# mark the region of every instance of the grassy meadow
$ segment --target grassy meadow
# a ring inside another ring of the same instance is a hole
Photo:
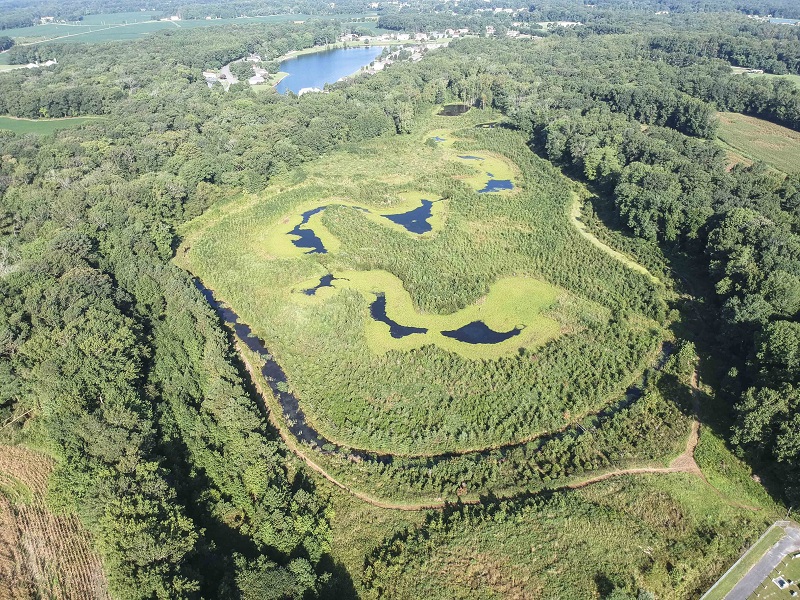
[[[647,591],[663,599],[699,597],[741,550],[742,544],[755,539],[769,518],[761,512],[737,508],[710,492],[701,479],[685,474],[629,476],[546,497],[520,500],[482,508],[454,510],[391,537],[366,560],[362,581],[368,598],[381,598],[387,589],[395,599],[543,598],[561,600],[608,597],[616,589]]]
[[[775,80],[781,80],[788,81],[800,87],[800,75],[790,74],[779,75],[767,73],[748,73],[748,69],[740,67],[732,67],[733,73],[742,74],[752,77],[765,78]]]
[[[265,342],[287,373],[291,390],[300,398],[309,421],[328,438],[346,446],[390,452],[420,454],[479,448],[510,443],[561,427],[616,398],[645,366],[661,333],[658,322],[663,316],[663,289],[648,276],[613,259],[582,236],[566,216],[572,193],[554,169],[530,153],[519,135],[506,129],[478,129],[492,114],[475,111],[460,117],[433,117],[413,135],[349,146],[275,180],[263,193],[228,202],[185,226],[177,261],[199,277],[238,313]],[[499,344],[470,344],[442,336],[441,331],[480,319],[499,332],[521,326],[522,333]],[[412,234],[381,216],[417,206],[420,198],[436,199],[431,233]],[[293,245],[290,233],[307,209],[327,205],[306,224],[322,241],[329,253],[309,254]],[[429,328],[428,332],[393,339],[388,325],[370,318],[370,305],[377,291],[386,294],[388,317],[405,326]],[[487,173],[514,181],[514,190],[478,195],[487,182]],[[340,279],[311,297],[302,293],[328,273]],[[432,132],[445,132],[450,145],[429,142]]]
[[[800,171],[800,133],[764,120],[736,113],[720,113],[720,127],[718,135],[719,139],[747,159],[762,161],[786,173],[792,173]]]
[[[61,129],[75,128],[103,117],[81,117],[54,119],[26,119],[4,116],[0,116],[0,130],[8,130],[20,135],[27,134],[32,134],[47,135]]]

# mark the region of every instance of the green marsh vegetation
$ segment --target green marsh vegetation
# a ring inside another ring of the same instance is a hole
[[[216,213],[187,225],[178,259],[227,301],[266,343],[284,369],[311,422],[323,435],[345,446],[402,454],[422,454],[477,449],[510,443],[562,427],[620,395],[643,370],[660,335],[665,312],[664,287],[603,253],[579,235],[565,213],[572,196],[558,173],[527,150],[518,134],[503,129],[487,130],[474,127],[492,115],[478,111],[463,117],[432,117],[411,137],[360,144],[304,166],[241,206],[230,202],[231,217]],[[519,337],[489,349],[442,338],[435,331],[397,340],[389,337],[389,327],[369,318],[370,293],[377,289],[374,272],[385,272],[388,316],[403,324],[441,330],[486,314],[488,323],[505,328],[526,325]],[[421,191],[443,201],[442,226],[420,237],[397,229],[340,201],[388,213],[408,204],[400,194]],[[332,204],[308,223],[332,251],[327,254],[302,254],[287,234],[309,206]],[[488,168],[514,178],[516,189],[498,194],[478,194]],[[497,300],[492,284],[514,286],[515,277],[532,295],[530,302],[520,293],[514,298],[526,306],[515,314],[511,303]],[[344,279],[318,296],[299,297],[298,291],[328,272]],[[459,141],[449,149],[423,143],[444,126]],[[490,166],[459,158],[459,154],[485,156]],[[398,183],[395,173],[414,174]]]

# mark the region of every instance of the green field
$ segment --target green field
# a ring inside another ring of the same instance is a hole
[[[29,27],[4,30],[4,34],[14,38],[18,45],[51,41],[66,42],[99,42],[132,40],[157,31],[172,29],[179,29],[238,24],[263,23],[275,23],[310,19],[309,15],[297,14],[274,15],[259,17],[245,17],[232,19],[184,20],[178,22],[146,20],[146,15],[138,13],[124,13],[120,15],[93,15],[85,18],[83,22],[67,24],[46,24]]]
[[[50,134],[58,130],[78,127],[82,125],[103,118],[101,117],[80,117],[57,119],[24,119],[4,116],[0,116],[0,130],[7,130],[19,134],[38,134],[43,135]]]
[[[731,67],[733,72],[739,74],[744,74],[751,77],[765,78],[775,80],[783,80],[788,81],[800,87],[800,75],[791,74],[779,75],[764,73],[747,73],[748,69],[740,67]]]
[[[88,15],[81,22],[69,23],[52,23],[4,30],[2,34],[13,38],[18,45],[22,45],[52,41],[65,42],[109,42],[134,40],[151,33],[171,29],[193,29],[199,27],[216,27],[222,25],[244,25],[252,23],[283,23],[289,21],[303,21],[317,17],[303,14],[270,15],[261,17],[241,17],[233,19],[203,19],[180,21],[160,21],[157,14],[146,12]],[[359,15],[332,15],[330,18],[343,20],[371,16],[369,13]],[[367,21],[363,26],[374,29],[376,24]]]
[[[567,182],[551,167],[530,153],[519,135],[508,130],[477,128],[492,115],[475,111],[461,117],[432,117],[412,136],[351,146],[279,178],[264,193],[223,204],[183,228],[178,260],[235,309],[279,360],[311,423],[329,439],[351,447],[410,454],[481,448],[518,441],[568,424],[619,396],[651,359],[661,330],[655,320],[663,309],[661,286],[644,274],[616,260],[581,236],[566,214],[572,199]],[[415,207],[420,198],[436,199],[431,232],[412,234],[381,216]],[[442,336],[442,331],[482,320],[496,331],[521,330],[518,335],[498,344],[470,344]],[[386,294],[388,317],[405,327],[427,327],[430,331],[396,339],[388,325],[369,317],[375,291]],[[304,225],[323,241],[328,254],[307,254],[293,243],[302,212],[325,205]],[[515,190],[478,195],[490,177],[513,180]],[[315,296],[302,293],[328,272],[340,279]],[[432,132],[444,133],[453,145],[438,145],[430,140]],[[623,310],[630,318],[614,319]]]
[[[800,133],[770,122],[736,113],[720,113],[720,127],[718,135],[720,140],[748,159],[762,161],[782,171],[789,173],[800,171]]]

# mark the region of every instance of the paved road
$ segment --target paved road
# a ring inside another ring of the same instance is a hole
[[[800,551],[800,528],[793,524],[785,526],[785,534],[764,556],[738,583],[725,598],[725,600],[747,600],[756,590],[759,586],[787,555],[794,552]]]

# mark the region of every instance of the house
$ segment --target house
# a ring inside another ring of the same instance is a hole
[[[486,29],[486,36],[491,36],[495,34],[495,28],[492,26],[486,26],[485,31]]]
[[[428,35],[424,33],[416,33],[414,36],[414,40],[417,41],[427,41],[428,37]]]
[[[410,34],[397,34],[395,38],[399,41],[408,41],[410,38]]]

